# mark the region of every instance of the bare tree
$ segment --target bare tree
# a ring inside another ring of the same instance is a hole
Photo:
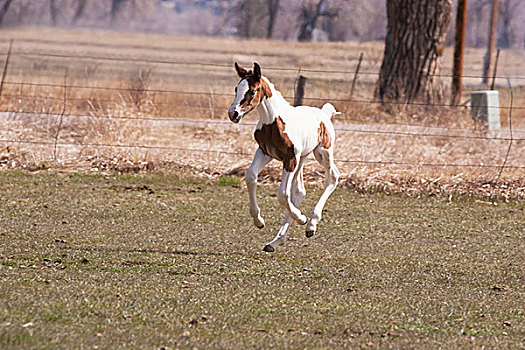
[[[279,10],[280,0],[267,0],[268,10],[268,21],[267,32],[266,36],[268,39],[272,38],[276,20],[277,20],[277,15]]]
[[[444,42],[452,12],[452,0],[387,0],[387,16],[388,22],[384,56],[375,94],[380,101],[400,100],[407,103],[413,100],[419,100],[430,103],[443,100],[443,90],[441,82],[436,76],[440,71],[440,60],[444,47]]]
[[[379,40],[384,40],[386,33],[386,19],[385,0],[369,0],[365,1],[359,0],[332,0],[331,3],[337,10],[338,15],[336,17],[326,18],[321,21],[321,28],[327,32],[329,41],[335,41],[358,40],[362,41]]]
[[[235,0],[230,2],[229,8],[225,11],[226,17],[224,23],[228,22],[228,18],[235,17],[235,26],[237,30],[237,34],[242,37],[248,38],[255,37],[265,37],[269,39],[273,37],[275,27],[280,6],[280,0],[266,0],[262,1],[244,0]]]
[[[110,15],[111,24],[113,25],[117,24],[117,18],[119,26],[129,27],[134,28],[130,23],[134,23],[136,25],[142,25],[142,28],[148,28],[147,22],[151,15],[153,15],[154,11],[159,9],[159,2],[148,0],[112,0],[111,4]]]
[[[503,48],[508,48],[512,45],[513,37],[511,27],[512,22],[517,11],[519,5],[522,4],[522,0],[500,0],[501,5],[499,7],[499,15],[501,26],[499,32],[498,43],[498,47]]]
[[[231,7],[229,12],[235,15],[237,33],[239,36],[244,38],[261,37],[265,37],[265,27],[263,23],[263,20],[266,14],[264,3],[260,1],[244,0],[240,0]]]
[[[316,27],[318,21],[320,17],[334,17],[337,15],[337,11],[328,9],[327,0],[303,0],[301,10],[300,19],[299,17],[300,27],[298,39],[300,41],[311,41],[313,36],[313,32]]]
[[[487,25],[486,22],[486,6],[491,4],[491,0],[479,0],[475,1],[468,1],[467,22],[467,34],[466,43],[472,46],[477,47],[483,47],[486,39],[486,31],[485,29]],[[451,41],[453,38],[451,34]]]
[[[81,18],[83,14],[87,4],[87,0],[77,0],[78,4],[74,14],[72,22],[75,23]]]
[[[52,23],[52,24],[56,26],[57,22],[57,8],[55,0],[49,0],[50,10],[50,15]]]
[[[124,3],[125,3],[131,0],[112,0],[111,5],[110,16],[111,14],[111,22],[114,23],[117,16],[121,11],[123,7]]]
[[[2,24],[4,17],[8,10],[12,2],[12,0],[5,0],[1,7],[0,8],[0,25]]]

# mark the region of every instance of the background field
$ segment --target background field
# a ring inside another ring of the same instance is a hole
[[[469,116],[469,91],[479,89],[483,49],[467,49],[465,69],[463,107],[451,108],[445,104],[400,106],[395,104],[381,106],[372,99],[383,48],[381,43],[302,43],[224,38],[180,37],[165,35],[37,28],[18,28],[1,30],[0,52],[7,53],[10,38],[14,41],[0,101],[0,119],[5,126],[0,132],[0,168],[22,168],[40,171],[79,171],[104,174],[153,170],[169,171],[180,166],[188,167],[205,178],[213,178],[225,174],[243,175],[256,148],[252,135],[256,114],[249,115],[241,125],[234,125],[227,120],[225,112],[233,98],[233,89],[238,80],[232,67],[235,60],[247,66],[258,60],[266,74],[289,101],[293,101],[295,80],[299,74],[307,76],[305,104],[319,106],[330,100],[343,114],[336,119],[337,134],[336,159],[344,180],[362,189],[381,188],[388,192],[474,193],[480,196],[496,195],[508,199],[525,197],[524,171],[525,137],[525,68],[523,64],[523,50],[503,50],[500,58],[496,85],[500,93],[502,127],[500,131],[488,132]],[[442,80],[445,85],[450,83],[451,48],[446,48],[443,59]],[[322,170],[310,161],[306,169],[311,180],[319,179]],[[364,54],[353,97],[350,92],[360,53]],[[276,179],[279,165],[274,162],[268,178]],[[511,97],[507,76],[512,87],[513,97],[511,114]]]
[[[429,348],[523,348],[525,344],[525,268],[525,207],[523,203],[490,205],[467,198],[389,196],[382,194],[360,195],[342,188],[336,191],[327,206],[318,234],[306,240],[302,227],[293,226],[287,246],[273,254],[262,253],[262,246],[273,237],[283,215],[275,199],[276,185],[260,185],[261,205],[268,225],[262,232],[253,227],[247,213],[245,189],[232,177],[223,177],[214,183],[171,176],[87,176],[83,174],[52,176],[5,172],[0,177],[3,199],[0,203],[0,348],[109,348],[114,347],[151,348],[332,348],[336,347]],[[317,186],[310,186],[303,207],[309,211],[321,192]]]
[[[392,122],[403,118],[403,114],[387,113],[371,101],[382,58],[384,46],[382,42],[356,43],[305,43],[213,37],[191,37],[136,33],[121,33],[87,30],[65,30],[45,28],[2,29],[1,52],[7,52],[10,38],[14,40],[12,51],[13,56],[6,77],[5,95],[31,93],[42,98],[36,99],[22,99],[22,103],[4,98],[3,106],[33,110],[37,107],[60,112],[63,106],[63,93],[64,77],[67,69],[67,83],[69,87],[68,112],[83,113],[87,110],[94,113],[120,112],[124,108],[140,107],[134,111],[174,117],[224,118],[224,110],[232,102],[233,88],[238,79],[233,69],[234,61],[250,67],[257,60],[266,74],[286,97],[293,98],[295,81],[299,73],[308,77],[305,103],[321,106],[327,100],[335,100],[345,119],[363,122]],[[507,76],[515,88],[525,86],[525,65],[522,60],[523,49],[502,50],[496,83],[502,94],[501,106],[509,107]],[[470,90],[480,90],[483,49],[466,48],[464,79],[465,87],[463,102],[468,102]],[[426,125],[444,125],[450,123],[472,123],[467,114],[453,110],[454,118],[445,118],[442,114],[448,114],[448,106],[439,106],[431,112],[440,116],[418,115],[409,117],[411,122]],[[449,85],[451,80],[452,48],[444,49],[441,77],[444,84]],[[350,101],[350,90],[361,52],[363,58],[353,98],[355,102]],[[525,113],[519,109],[514,116],[516,126],[520,125]],[[524,96],[520,88],[515,93],[517,106]],[[506,125],[508,115],[504,110],[501,115]]]

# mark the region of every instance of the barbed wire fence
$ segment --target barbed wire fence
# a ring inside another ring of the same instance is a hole
[[[97,118],[101,120],[108,120],[108,116],[96,115],[92,113],[67,113],[68,107],[73,102],[91,102],[91,96],[75,97],[74,90],[105,91],[121,93],[131,93],[136,92],[158,94],[172,94],[182,96],[194,96],[201,97],[208,95],[233,98],[233,93],[217,92],[190,91],[178,89],[152,89],[144,87],[134,88],[68,83],[68,69],[65,70],[63,83],[26,81],[7,79],[10,61],[21,56],[74,60],[93,60],[105,62],[130,62],[144,64],[157,64],[187,67],[196,66],[210,68],[231,69],[230,65],[215,63],[179,61],[172,60],[91,55],[70,55],[54,53],[20,52],[13,50],[13,40],[9,40],[8,51],[2,54],[5,58],[0,87],[0,99],[52,100],[62,107],[59,112],[39,110],[24,110],[24,103],[18,108],[1,107],[0,112],[14,114],[30,114],[43,118],[60,118],[56,132],[50,141],[0,138],[0,142],[4,144],[4,148],[12,144],[21,144],[47,146],[53,147],[53,158],[56,173],[58,169],[57,148],[70,146],[97,147],[120,149],[166,150],[190,153],[217,153],[235,156],[251,157],[253,153],[229,150],[217,150],[209,148],[168,146],[147,144],[96,142],[70,142],[59,139],[64,118]],[[437,162],[410,162],[390,160],[339,158],[339,163],[370,165],[389,165],[411,167],[448,168],[486,168],[499,170],[495,183],[499,182],[504,169],[524,170],[525,164],[508,164],[509,155],[513,149],[513,145],[524,141],[525,130],[512,129],[512,111],[525,110],[525,107],[513,106],[512,86],[508,77],[494,77],[494,79],[507,79],[511,93],[511,104],[506,106],[493,107],[509,113],[509,137],[487,132],[480,134],[478,127],[470,128],[443,126],[424,126],[407,123],[383,123],[376,125],[336,125],[336,131],[343,132],[386,136],[426,138],[465,139],[480,141],[489,141],[508,142],[504,158],[501,163]],[[353,91],[359,75],[378,75],[378,72],[359,71],[364,56],[360,55],[358,67],[354,71],[299,68],[299,73],[340,74],[353,75],[352,92],[349,98],[304,97],[304,100],[313,103],[320,102],[349,103],[365,105],[391,105],[438,108],[452,108],[449,104],[440,103],[432,104],[413,102],[384,101],[380,102],[373,99],[353,99]],[[111,115],[110,120],[122,120],[152,122],[167,121],[175,123],[207,125],[232,125],[228,120],[206,119],[199,119],[158,115],[141,116]],[[225,110],[229,107],[225,105],[193,105],[185,101],[184,103],[156,102],[156,104],[166,107],[176,107]],[[62,96],[56,96],[22,93],[22,87],[49,88],[62,90]],[[122,95],[118,98],[96,98],[96,102],[115,103],[122,103]],[[265,70],[297,72],[297,67],[269,67]],[[393,130],[393,127],[419,128],[414,131]],[[525,80],[525,76],[512,76],[512,80]],[[247,122],[240,127],[253,127],[255,123]],[[436,77],[454,77],[449,74],[437,74]],[[482,76],[464,75],[464,78],[482,78]],[[7,86],[14,87],[15,91],[5,92]],[[288,100],[293,100],[295,96],[285,96]],[[74,45],[88,45],[88,43],[78,43]]]

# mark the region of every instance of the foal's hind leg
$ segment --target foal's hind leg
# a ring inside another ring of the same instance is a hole
[[[291,200],[293,204],[297,207],[299,207],[306,193],[304,184],[302,166],[304,162],[304,159],[302,159],[299,166],[299,170],[296,172],[292,182],[291,196]],[[273,240],[264,247],[264,251],[269,252],[273,252],[279,246],[285,243],[288,231],[293,221],[289,212],[287,211],[284,219],[278,233]]]
[[[314,151],[314,155],[317,161],[325,168],[327,175],[325,182],[325,189],[319,200],[312,211],[309,221],[306,227],[306,237],[312,237],[316,231],[318,222],[321,218],[323,209],[329,196],[330,196],[337,186],[340,173],[334,162],[333,153],[333,149],[328,149],[318,146]]]
[[[292,191],[295,186],[294,181],[302,166],[304,162],[305,157],[301,157],[298,162],[299,166],[298,166],[292,171],[288,171],[284,168],[281,183],[278,190],[277,197],[278,200],[281,205],[286,208],[292,219],[302,225],[307,224],[307,218],[296,205],[292,202]]]

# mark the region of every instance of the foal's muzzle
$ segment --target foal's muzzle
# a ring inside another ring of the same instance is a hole
[[[229,111],[228,114],[229,117],[232,122],[237,123],[241,120],[242,116],[236,111]]]

